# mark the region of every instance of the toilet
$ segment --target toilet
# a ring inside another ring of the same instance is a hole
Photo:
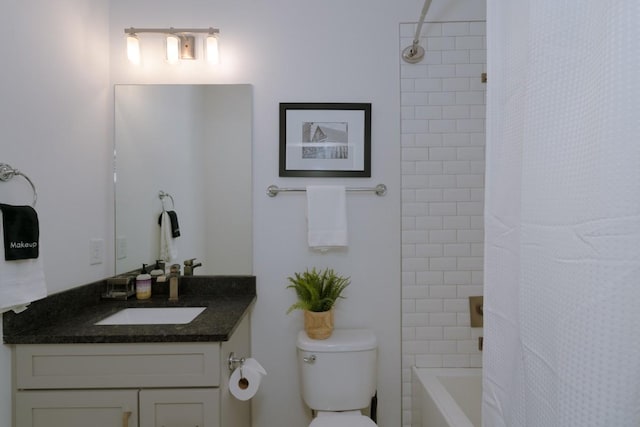
[[[317,414],[308,427],[375,427],[376,423],[370,418],[362,414],[361,410],[369,407],[372,399],[376,393],[377,363],[377,338],[370,329],[335,329],[330,337],[324,340],[310,339],[303,330],[298,334],[297,345],[297,357],[300,374],[301,395],[306,405]]]

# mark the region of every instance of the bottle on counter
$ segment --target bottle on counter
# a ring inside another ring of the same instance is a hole
[[[148,265],[144,264],[143,265],[141,272],[136,278],[136,298],[140,300],[147,299],[151,297],[151,275],[147,273],[146,266]]]
[[[149,273],[151,277],[152,284],[158,282],[164,282],[165,278],[164,261],[158,260],[156,260],[155,266]]]

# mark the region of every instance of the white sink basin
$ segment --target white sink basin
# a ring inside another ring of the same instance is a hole
[[[205,307],[162,307],[160,308],[127,308],[119,311],[95,323],[95,325],[131,325],[164,324],[188,324],[207,308]]]

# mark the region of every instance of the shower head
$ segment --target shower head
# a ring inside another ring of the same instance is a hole
[[[425,0],[421,13],[420,17],[412,45],[404,49],[402,53],[402,57],[405,62],[412,63],[417,63],[421,61],[424,57],[425,51],[419,44],[419,39],[421,31],[422,26],[426,15],[429,8],[432,0]]]

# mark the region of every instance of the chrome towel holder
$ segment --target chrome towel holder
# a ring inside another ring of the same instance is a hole
[[[345,191],[351,191],[366,192],[364,191],[374,192],[378,196],[383,196],[386,194],[387,188],[385,184],[379,184],[375,187],[347,187]],[[281,192],[305,192],[307,188],[281,188],[275,185],[270,185],[267,189],[266,193],[269,197],[273,197],[277,196]]]
[[[167,193],[164,191],[160,190],[158,196],[161,201],[163,211],[165,211],[164,199],[167,197],[171,200],[172,205],[172,209],[175,209],[175,203],[173,198],[171,194]]]
[[[35,185],[29,177],[23,173],[7,164],[3,163],[0,163],[0,181],[4,182],[8,181],[17,175],[21,176],[26,179],[31,186],[33,190],[33,202],[32,206],[35,207],[37,200],[37,193]]]

